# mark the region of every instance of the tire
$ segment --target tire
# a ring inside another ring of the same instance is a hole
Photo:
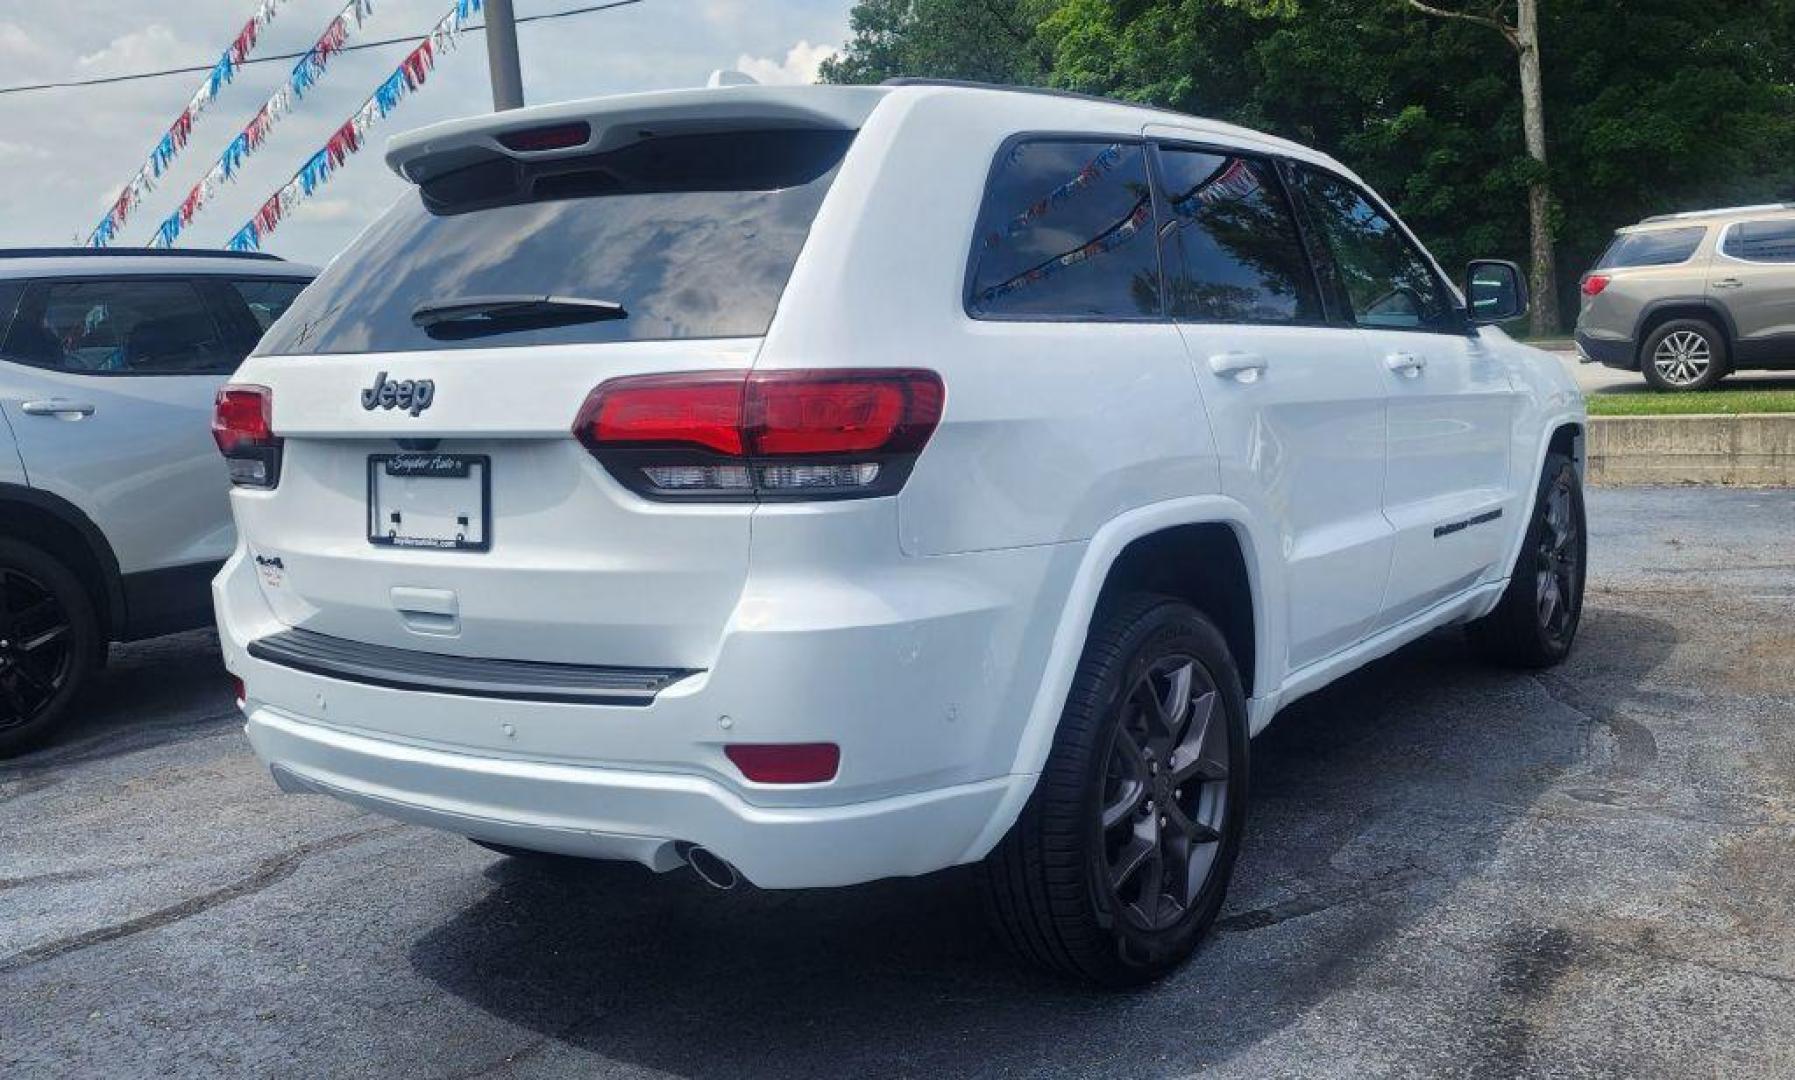
[[[1559,664],[1570,654],[1582,613],[1587,563],[1586,518],[1580,477],[1569,456],[1553,451],[1546,458],[1523,545],[1509,583],[1494,611],[1466,627],[1471,643],[1486,659],[1508,666],[1539,669]]]
[[[77,576],[61,562],[37,548],[13,539],[0,538],[0,758],[17,755],[42,743],[65,721],[71,704],[84,689],[104,645],[91,596]]]
[[[1730,357],[1726,337],[1717,326],[1703,319],[1686,318],[1671,320],[1656,328],[1647,338],[1641,349],[1640,368],[1647,382],[1653,389],[1663,392],[1683,392],[1709,389],[1718,384],[1729,372]]]
[[[986,858],[982,875],[987,911],[999,936],[1023,959],[1063,975],[1115,988],[1142,984],[1170,972],[1190,955],[1219,911],[1240,845],[1247,801],[1248,723],[1241,681],[1223,635],[1207,617],[1183,601],[1136,593],[1100,607],[1079,664],[1045,769],[1015,826]],[[1158,719],[1173,710],[1183,713],[1181,736],[1176,715],[1169,725]]]

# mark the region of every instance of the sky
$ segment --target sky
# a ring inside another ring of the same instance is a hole
[[[715,68],[742,69],[763,82],[813,82],[817,64],[846,39],[849,0],[644,0],[633,7],[521,25],[518,30],[526,103],[536,104],[633,91],[702,85]],[[71,244],[85,238],[199,85],[202,75],[188,74],[115,84],[0,95],[0,246]],[[45,4],[0,0],[0,87],[213,63],[251,14],[256,0],[183,0],[175,4],[136,0],[58,0]],[[322,265],[399,196],[404,186],[383,164],[385,139],[417,126],[491,110],[484,34],[468,34],[456,51],[440,59],[424,88],[402,102],[372,133],[371,141],[268,237],[263,249],[290,259]],[[409,44],[335,56],[322,79],[202,210],[181,237],[180,246],[221,247],[397,66]],[[291,61],[247,65],[200,116],[186,149],[128,221],[118,247],[142,246],[289,72]],[[287,0],[261,38],[255,56],[295,52],[309,47],[347,0]],[[352,41],[420,36],[450,9],[452,0],[373,0],[374,12]],[[518,17],[586,6],[591,0],[513,0]]]

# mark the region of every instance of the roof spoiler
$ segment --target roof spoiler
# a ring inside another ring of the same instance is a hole
[[[858,129],[887,91],[874,87],[774,87],[737,83],[711,88],[653,92],[546,105],[446,122],[394,137],[385,156],[388,166],[411,183],[420,184],[453,171],[501,156],[530,160],[606,152],[648,138],[665,135],[782,128]]]

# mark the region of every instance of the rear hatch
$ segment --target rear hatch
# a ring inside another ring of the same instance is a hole
[[[648,500],[624,487],[572,434],[589,394],[604,380],[661,373],[748,371],[817,213],[853,137],[852,117],[751,107],[758,98],[737,92],[737,105],[710,121],[689,103],[578,115],[511,114],[501,127],[463,125],[394,153],[396,168],[420,183],[327,269],[269,334],[233,382],[268,389],[275,458],[238,473],[237,518],[272,611],[286,625],[353,641],[455,655],[609,665],[708,667],[746,577],[752,502]]]
[[[1699,274],[1703,268],[1687,265],[1700,248],[1708,229],[1704,224],[1696,224],[1620,230],[1589,273],[1581,281],[1579,328],[1608,337],[1631,335],[1638,308],[1660,282],[1672,287],[1686,284],[1691,272]],[[1618,283],[1625,287],[1608,291]]]

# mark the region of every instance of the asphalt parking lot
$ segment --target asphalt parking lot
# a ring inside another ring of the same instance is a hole
[[[1255,792],[1247,846],[1221,926],[1187,969],[1149,991],[1105,997],[1034,975],[1010,961],[985,933],[964,872],[814,893],[714,893],[683,872],[661,878],[627,865],[530,866],[320,799],[281,796],[248,751],[206,633],[121,649],[86,718],[60,745],[0,766],[0,1074],[17,1075],[541,1076],[1362,1075],[1795,1075],[1795,712],[1795,493],[1683,489],[1592,492],[1592,590],[1579,651],[1566,667],[1537,676],[1479,668],[1450,633],[1439,634],[1292,708],[1254,745]]]

